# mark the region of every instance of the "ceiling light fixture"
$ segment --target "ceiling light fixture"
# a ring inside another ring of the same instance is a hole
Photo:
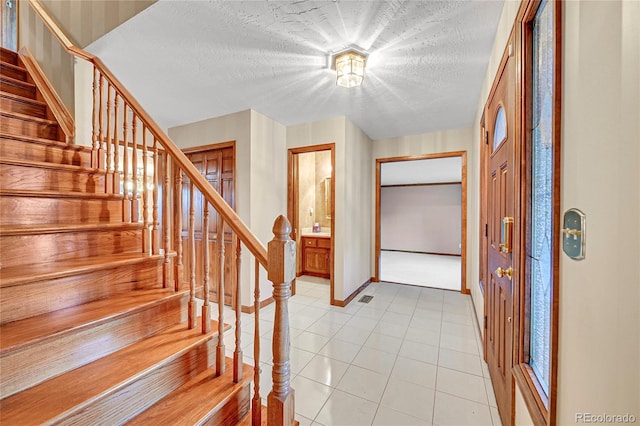
[[[349,88],[361,85],[364,79],[364,72],[366,57],[364,54],[354,49],[350,49],[334,55],[334,63],[333,63],[337,76],[336,84],[339,86]]]

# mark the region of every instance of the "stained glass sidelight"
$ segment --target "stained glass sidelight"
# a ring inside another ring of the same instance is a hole
[[[553,7],[546,1],[540,6],[533,22],[533,99],[531,163],[531,212],[530,223],[531,229],[530,254],[530,285],[531,291],[530,336],[530,365],[548,396],[549,389],[551,308],[552,286],[552,226],[553,204],[553,86],[554,65]]]

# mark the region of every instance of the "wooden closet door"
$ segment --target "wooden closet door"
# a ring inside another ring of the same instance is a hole
[[[194,194],[195,220],[196,286],[202,287],[204,279],[204,243],[209,244],[209,258],[210,268],[209,272],[210,296],[213,301],[217,301],[218,280],[220,267],[218,239],[221,218],[210,204],[209,209],[209,226],[207,231],[203,230],[204,196],[196,189]],[[235,160],[233,147],[214,149],[186,154],[200,172],[214,189],[219,192],[231,207],[235,209]],[[224,225],[224,304],[233,305],[237,280],[235,237],[229,226]],[[191,278],[191,266],[190,253],[188,249],[189,227],[189,180],[183,173],[183,219],[182,239],[184,249],[183,253],[184,274],[183,279],[188,283]]]

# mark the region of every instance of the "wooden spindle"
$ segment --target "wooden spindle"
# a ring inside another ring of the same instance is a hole
[[[108,167],[112,174],[112,191],[119,193],[120,189],[120,172],[119,174],[120,166],[119,146],[118,133],[117,131],[118,127],[119,112],[120,98],[118,92],[116,90],[115,94],[114,107],[114,139],[112,144],[114,152],[113,155],[114,156],[113,165],[109,164]]]
[[[204,302],[202,309],[202,330],[203,334],[209,333],[211,330],[211,312],[209,300],[210,298],[210,258],[209,235],[209,204],[205,198],[204,200],[204,206],[202,236],[204,268],[203,296]]]
[[[218,242],[219,265],[218,276],[217,299],[218,307],[218,342],[216,354],[216,369],[217,375],[222,375],[225,371],[225,348],[223,336],[224,334],[224,290],[225,268],[225,252],[224,221],[220,215],[218,215],[219,219],[217,236]]]
[[[106,137],[105,143],[106,157],[106,163],[104,166],[108,173],[112,168],[111,164],[112,160],[111,146],[113,142],[112,139],[112,127],[111,118],[113,110],[113,105],[111,85],[107,82],[107,114]],[[100,149],[99,154],[99,158],[104,158],[105,156]]]
[[[175,172],[175,178],[176,184],[174,194],[174,234],[176,251],[176,255],[174,275],[175,284],[174,285],[177,292],[180,288],[180,281],[182,280],[184,268],[183,265],[183,255],[182,232],[182,190],[183,192],[182,183],[182,171],[178,168]]]
[[[99,147],[101,147],[104,141],[103,124],[103,91],[104,79],[103,75],[99,72],[99,80],[98,113],[98,135]],[[100,159],[100,155],[98,152],[98,158]]]
[[[236,245],[236,265],[235,284],[236,288],[235,297],[235,312],[236,316],[235,335],[234,367],[233,376],[234,383],[238,383],[242,377],[243,355],[241,347],[241,287],[240,282],[241,250],[241,243],[239,237],[235,236],[234,240]]]
[[[93,69],[93,87],[92,124],[92,157],[91,161],[92,167],[96,168],[100,168],[99,155],[98,156],[99,149],[98,127],[97,118],[97,110],[96,105],[99,101],[98,90],[98,77],[97,79],[98,71],[94,64]]]
[[[153,150],[153,193],[152,191],[153,197],[152,203],[153,207],[152,220],[153,218],[152,235],[152,253],[155,255],[159,254],[159,230],[158,193],[159,189],[158,186],[159,182],[158,173],[159,162],[158,155],[158,144],[157,139],[154,135]]]
[[[288,220],[282,215],[276,219],[273,227],[274,239],[268,243],[268,278],[273,284],[273,297],[275,301],[274,331],[272,348],[273,352],[273,387],[267,398],[268,425],[293,425],[295,413],[294,404],[294,391],[290,386],[290,362],[289,358],[290,338],[288,316],[288,300],[291,295],[291,282],[295,277],[295,242],[290,239],[291,226]]]
[[[254,274],[255,278],[254,287],[254,366],[254,394],[252,402],[252,426],[261,426],[261,417],[262,403],[260,393],[260,376],[261,372],[260,359],[260,321],[260,288],[259,279],[260,265],[257,259],[255,261],[255,270]]]
[[[123,155],[123,181],[124,197],[122,217],[123,222],[131,222],[131,207],[129,191],[128,187],[130,183],[128,170],[130,165],[129,163],[128,142],[128,106],[126,102],[124,102],[123,117],[123,148],[124,146]]]
[[[197,317],[195,296],[196,278],[196,266],[195,231],[195,199],[193,182],[189,182],[190,193],[189,216],[189,238],[190,272],[190,296],[188,306],[188,310],[189,328],[192,329],[196,327],[196,321]],[[222,334],[219,335],[219,340],[222,340]]]
[[[132,111],[132,182],[133,188],[132,186],[131,213],[131,222],[135,223],[139,222],[138,193],[138,158],[137,151],[138,153],[137,142],[137,115]]]
[[[171,230],[170,232],[169,201],[170,175],[170,168],[171,164],[169,156],[165,152],[164,156],[164,176],[163,199],[163,224],[164,246],[163,280],[163,285],[166,289],[171,281],[170,247],[170,240]]]
[[[143,176],[143,221],[144,225],[143,232],[143,253],[151,253],[150,234],[150,228],[151,224],[149,218],[149,204],[148,200],[149,196],[149,191],[147,179],[148,179],[148,151],[146,138],[147,136],[147,131],[146,126],[143,125],[142,138]]]

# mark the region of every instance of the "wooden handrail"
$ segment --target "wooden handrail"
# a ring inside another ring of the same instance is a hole
[[[86,60],[92,63],[120,94],[128,106],[139,118],[172,158],[175,165],[182,169],[192,182],[217,211],[227,224],[239,237],[244,244],[263,267],[267,268],[267,251],[264,245],[258,240],[235,212],[214,189],[195,167],[182,151],[177,147],[124,86],[111,72],[99,58],[75,46],[62,30],[55,20],[51,17],[38,0],[29,0],[29,3],[65,49],[72,55]]]

